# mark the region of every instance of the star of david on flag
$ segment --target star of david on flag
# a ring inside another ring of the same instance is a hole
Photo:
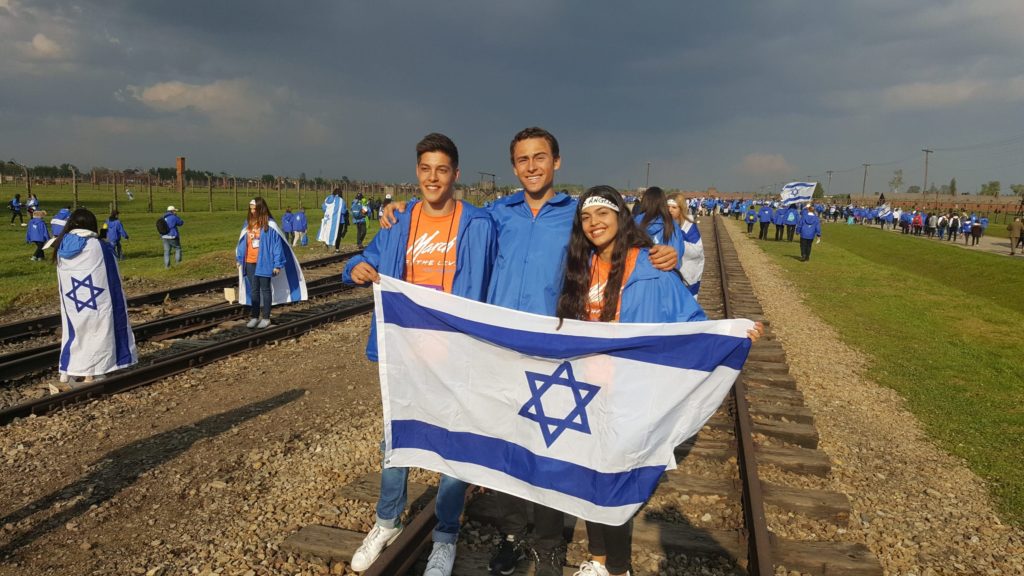
[[[106,290],[94,285],[91,273],[83,279],[79,279],[72,276],[71,278],[72,288],[64,295],[75,304],[76,312],[81,312],[86,309],[98,310],[97,303],[97,297]],[[88,293],[83,301],[78,295],[80,289],[85,289]]]
[[[749,319],[669,324],[594,323],[567,320],[558,328],[558,319],[487,305],[383,276],[374,286],[376,335],[384,419],[386,467],[417,467],[444,473],[470,483],[511,494],[596,522],[618,526],[630,519],[654,491],[664,471],[675,467],[674,447],[698,432],[720,405],[742,367],[751,346],[745,332],[754,325]]]
[[[549,448],[567,428],[586,434],[591,433],[586,411],[586,407],[594,397],[600,388],[577,380],[574,375],[570,362],[564,362],[550,375],[527,371],[526,374],[532,395],[529,401],[519,410],[519,414],[539,424],[546,444]],[[543,398],[546,392],[555,385],[570,388],[574,402],[574,408],[563,418],[554,417],[545,413]]]

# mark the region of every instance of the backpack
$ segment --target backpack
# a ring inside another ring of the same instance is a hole
[[[795,224],[796,222],[796,216],[795,212],[791,211],[789,211],[786,216],[786,220],[788,224]]]
[[[164,217],[159,217],[156,222],[156,228],[158,232],[161,236],[169,234],[170,228]]]

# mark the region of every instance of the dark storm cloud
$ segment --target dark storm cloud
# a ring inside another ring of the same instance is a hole
[[[516,130],[533,123],[548,127],[563,141],[562,181],[640,185],[648,160],[657,182],[671,186],[749,189],[777,181],[906,157],[907,181],[912,184],[918,148],[992,140],[1015,133],[1005,118],[1019,115],[1024,95],[1024,72],[1016,62],[1023,44],[1011,27],[1024,13],[1012,0],[969,3],[893,2],[822,3],[809,1],[710,3],[647,2],[635,6],[589,2],[260,2],[25,2],[0,0],[0,49],[11,56],[0,63],[5,82],[0,101],[0,152],[45,164],[70,159],[83,165],[166,166],[175,155],[188,154],[193,166],[219,170],[410,180],[414,140],[432,129],[450,133],[461,146],[466,180],[479,170],[499,173],[501,183],[512,183],[506,144]],[[958,170],[975,169],[974,180],[1024,181],[1020,166],[991,174],[978,168],[995,156],[949,154],[933,168],[936,181],[946,181]],[[884,187],[892,168],[871,174],[874,187]]]

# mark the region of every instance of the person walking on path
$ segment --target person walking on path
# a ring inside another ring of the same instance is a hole
[[[22,226],[25,226],[22,211],[23,204],[21,203],[21,194],[16,194],[9,202],[8,207],[12,214],[10,223],[13,225],[16,217],[18,219]]]
[[[356,226],[357,234],[357,249],[362,250],[364,241],[367,233],[366,218],[369,211],[363,200],[363,195],[358,192],[350,206],[351,218],[352,223]]]
[[[172,248],[175,252],[175,262],[180,264],[182,257],[182,251],[180,239],[180,234],[178,228],[185,223],[177,214],[177,209],[172,205],[168,206],[165,214],[161,219],[165,224],[164,228],[160,228],[158,220],[158,230],[161,234],[164,250],[164,261],[165,269],[170,269],[170,255]]]
[[[308,223],[304,208],[300,207],[294,215],[293,226],[293,235],[292,246],[305,245],[307,244],[303,241],[307,235]]]
[[[239,283],[239,303],[250,306],[250,319],[245,327],[264,329],[271,325],[270,315],[272,304],[307,300],[307,290],[300,266],[284,236],[283,231],[277,226],[264,199],[259,197],[250,200],[248,218],[241,232],[236,248],[236,263],[240,272]]]
[[[88,209],[80,208],[71,214],[60,236],[53,241],[57,247],[52,258],[56,262],[62,320],[61,350],[58,366],[60,385],[51,387],[52,393],[68,391],[74,378],[83,378],[85,382],[102,379],[108,373],[137,363],[137,349],[128,317],[128,309],[116,258],[110,244],[99,239],[97,218]]]
[[[129,236],[119,218],[119,211],[115,209],[110,213],[107,223],[107,235],[106,239],[114,249],[114,253],[118,260],[124,260],[124,255],[121,243],[121,239],[129,240]]]
[[[46,215],[46,212],[42,210],[36,210],[31,217],[27,228],[26,237],[26,242],[35,244],[36,248],[35,252],[31,259],[33,261],[43,261],[45,256],[43,249],[44,244],[50,239],[49,229],[43,219]]]
[[[1015,255],[1016,245],[1024,233],[1024,224],[1022,222],[1020,217],[1015,217],[1014,219],[1007,227],[1010,243],[1010,256]]]
[[[759,240],[768,240],[768,236],[769,224],[771,223],[773,216],[773,212],[770,206],[766,202],[758,211],[757,215],[759,226]]]
[[[814,212],[813,206],[808,205],[807,210],[802,217],[798,226],[800,238],[801,257],[800,260],[804,262],[809,260],[814,239],[816,237],[819,244],[821,240],[821,225],[819,217]]]

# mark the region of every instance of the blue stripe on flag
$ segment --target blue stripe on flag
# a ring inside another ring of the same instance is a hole
[[[112,246],[102,241],[100,246],[104,261],[109,296],[111,301],[114,330],[116,364],[120,366],[132,365],[132,357],[129,332],[130,326],[127,309],[125,305],[126,300],[121,285],[116,260]]]
[[[59,359],[59,371],[66,372],[69,364],[70,356],[70,349],[76,337],[76,334],[71,321],[69,314],[65,313],[64,315],[65,325],[68,335],[67,341],[61,351]],[[58,281],[62,300],[63,300],[65,292],[60,282]],[[65,305],[62,301],[62,305]]]
[[[513,329],[477,322],[418,305],[406,296],[398,292],[380,291],[385,322],[405,328],[463,333],[530,356],[555,359],[571,358],[596,354],[603,354],[620,358],[684,369],[712,372],[719,364],[740,371],[745,360],[751,343],[749,339],[705,333],[688,335],[650,336],[627,338],[601,338],[553,334]]]
[[[456,432],[416,420],[391,420],[392,449],[410,448],[429,451],[437,454],[446,460],[469,463],[498,471],[540,488],[552,490],[587,501],[599,506],[610,507],[632,505],[645,502],[656,487],[665,466],[646,466],[623,472],[605,473],[569,462],[535,454],[519,445],[501,439],[465,432]]]

